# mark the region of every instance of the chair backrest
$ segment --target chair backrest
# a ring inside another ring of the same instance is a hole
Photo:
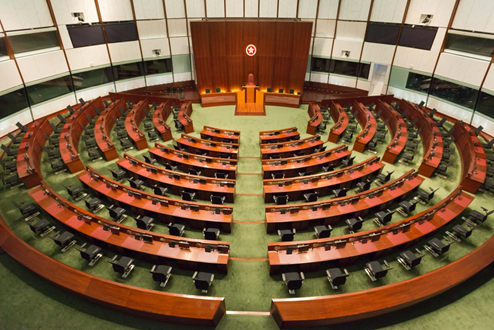
[[[214,204],[223,204],[223,198],[220,196],[212,195],[211,198],[211,202]]]
[[[303,279],[298,279],[296,280],[292,280],[288,281],[287,286],[289,290],[296,290],[301,288],[303,281]]]
[[[209,282],[205,280],[195,279],[194,282],[196,289],[204,290],[208,290],[209,288]]]
[[[190,192],[184,191],[180,194],[182,195],[182,199],[186,201],[192,201],[192,194]]]

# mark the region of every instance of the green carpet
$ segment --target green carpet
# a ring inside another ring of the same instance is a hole
[[[221,233],[220,239],[231,243],[230,271],[227,275],[217,274],[208,295],[225,297],[227,311],[246,311],[269,312],[271,298],[291,298],[280,276],[269,276],[267,259],[267,243],[280,241],[276,234],[266,234],[263,191],[262,173],[258,132],[297,126],[302,138],[309,137],[305,134],[308,117],[306,105],[296,109],[267,106],[265,117],[234,116],[234,106],[204,108],[194,103],[192,118],[195,129],[193,136],[200,137],[199,133],[204,125],[241,131],[241,140],[233,217],[234,223],[232,234]],[[0,303],[0,329],[46,329],[55,327],[86,328],[152,329],[156,328],[183,329],[187,327],[150,321],[109,310],[62,291],[28,271],[9,256],[4,254],[0,256],[0,293],[11,299],[2,299]],[[494,324],[490,307],[494,301],[494,280],[491,274],[494,269],[492,265],[461,286],[416,306],[378,318],[332,327],[336,329],[398,329],[431,329],[435,327],[490,329]],[[11,200],[30,200],[26,189],[9,190],[3,186],[1,193],[0,208],[5,219],[15,233],[33,247],[52,257],[73,267],[100,277],[139,287],[176,293],[202,295],[194,287],[191,280],[192,272],[182,270],[172,262],[173,274],[166,288],[161,288],[153,281],[148,272],[152,265],[143,261],[138,261],[136,268],[126,280],[116,276],[105,261],[115,254],[105,249],[105,257],[94,267],[89,267],[74,248],[62,255],[51,240],[36,237],[22,220],[18,212],[11,204]],[[396,261],[396,252],[385,257],[395,269],[377,284],[369,281],[362,267],[369,260],[364,258],[348,268],[351,275],[339,293],[354,292],[401,281],[436,269],[469,253],[493,235],[494,227],[490,218],[486,223],[476,230],[468,240],[453,245],[447,255],[436,259],[427,254],[418,268],[407,273]],[[424,181],[421,188],[440,188],[432,202],[437,203],[457,187],[461,170],[459,153],[455,151],[448,169],[448,178],[434,177]],[[276,325],[270,316],[235,315],[229,314],[224,317],[217,329],[277,329]],[[306,274],[306,281],[295,297],[306,297],[339,294],[331,289],[323,270]],[[49,185],[68,199],[64,185],[77,182],[77,178],[68,172],[55,176],[46,157],[43,153],[42,174]],[[397,178],[412,168],[418,168],[424,153],[420,143],[411,165],[399,163],[394,165],[386,164],[384,171],[394,171],[392,178]],[[90,162],[81,140],[79,147],[83,163],[88,164],[104,175],[112,176],[108,169],[114,162]],[[492,209],[492,195],[478,194],[470,209],[478,209],[484,205]],[[297,232],[296,240],[315,239],[311,226],[308,230]],[[185,238],[203,238],[200,231],[186,227]],[[114,129],[110,135],[121,158],[124,154]],[[363,154],[355,152],[355,164],[375,155],[368,151]],[[333,236],[345,235],[348,231],[340,224],[334,227]],[[377,155],[381,156],[390,140],[389,133],[384,142],[377,147]],[[124,225],[135,226],[134,215],[128,211]],[[168,234],[166,226],[158,223],[152,231]],[[127,153],[140,158],[147,152],[133,149]],[[365,221],[363,230],[376,228],[372,221]],[[441,235],[447,229],[462,221],[456,220],[440,231]],[[334,123],[330,122],[326,133],[321,136],[327,141],[329,129]],[[396,222],[404,218],[396,213],[391,221]],[[416,213],[429,207],[418,204]],[[180,138],[181,132],[172,132],[175,139]],[[426,239],[415,246],[421,249]],[[338,145],[327,142],[328,149]],[[101,211],[100,216],[108,216],[106,211]],[[78,237],[78,243],[82,245],[83,239]],[[171,115],[167,122],[173,125]],[[163,143],[171,147],[174,142]]]

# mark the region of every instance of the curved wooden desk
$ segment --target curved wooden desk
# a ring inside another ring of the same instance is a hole
[[[352,110],[357,110],[357,114],[356,118],[360,125],[363,129],[356,137],[354,145],[353,150],[363,153],[368,143],[371,141],[375,134],[377,129],[377,125],[375,117],[372,115],[371,111],[366,108],[363,103],[354,100]]]
[[[115,205],[125,205],[131,208],[132,212],[142,216],[147,215],[152,217],[167,224],[171,222],[182,222],[187,223],[194,229],[202,229],[208,227],[219,227],[223,232],[230,233],[232,226],[232,220],[233,206],[227,206],[183,201],[153,194],[129,187],[102,175],[87,165],[87,170],[77,175],[78,179],[86,186],[92,189],[97,196],[108,198]],[[154,199],[157,204],[152,204]]]
[[[88,238],[92,242],[100,242],[112,246],[117,250],[123,250],[139,254],[142,258],[151,262],[164,262],[168,259],[176,260],[180,267],[184,269],[196,270],[205,265],[214,266],[221,273],[228,273],[229,243],[180,237],[169,235],[159,234],[120,224],[93,214],[72,204],[49,187],[46,183],[42,182],[42,186],[32,190],[28,193],[44,211],[63,224]],[[142,239],[142,235],[151,236],[152,243],[145,243]],[[210,247],[215,250],[210,253],[205,253],[205,247]],[[187,249],[181,249],[179,245],[186,245]],[[176,243],[175,247],[171,247],[169,243]],[[82,215],[79,221],[78,215]]]
[[[434,232],[454,219],[463,212],[474,199],[474,197],[461,191],[461,188],[457,188],[447,198],[426,210],[401,221],[375,229],[337,237],[303,241],[268,243],[268,252],[271,275],[278,274],[282,266],[295,266],[298,271],[308,272],[319,270],[323,265],[327,266],[327,262],[332,261],[338,268],[354,263],[359,257],[370,254],[372,259],[380,258],[390,253],[392,249],[408,244],[412,244],[416,241]],[[299,246],[309,246],[309,251],[302,253],[295,253],[287,254],[287,249],[297,250]]]
[[[448,290],[463,282],[480,271],[494,261],[494,237],[476,249],[463,257],[445,266],[425,274],[400,282],[358,292],[328,296],[287,299],[272,299],[271,314],[280,328],[324,326],[374,317],[395,311],[424,301]]]
[[[219,142],[223,142],[236,144],[240,144],[240,131],[221,129],[208,126],[204,126],[203,130],[199,133],[202,139],[207,139]]]
[[[260,144],[277,143],[300,139],[300,134],[298,131],[297,127],[290,127],[292,128],[287,128],[279,130],[263,131],[259,131],[260,139]]]
[[[487,163],[485,151],[482,146],[478,138],[474,133],[470,135],[470,131],[474,131],[474,128],[467,124],[457,120],[454,125],[454,130],[452,134],[454,138],[461,158],[462,166],[461,184],[465,190],[471,193],[475,193],[485,181],[487,172]]]
[[[103,153],[105,155],[105,159],[108,161],[118,158],[118,154],[113,143],[110,138],[110,134],[113,127],[115,123],[115,120],[120,118],[121,114],[118,108],[126,108],[126,104],[123,98],[113,102],[107,109],[105,109],[96,122],[94,129],[94,134],[96,142],[99,148]]]
[[[194,131],[193,122],[190,118],[190,117],[192,113],[192,103],[189,101],[187,101],[182,104],[177,118],[184,127],[185,133],[193,133]]]
[[[138,150],[148,149],[147,141],[145,135],[139,128],[139,126],[146,115],[144,110],[149,110],[148,102],[147,98],[138,102],[132,109],[128,114],[125,119],[125,128],[129,137],[136,145]]]
[[[322,113],[321,112],[317,103],[314,103],[310,102],[308,108],[308,112],[310,119],[307,125],[307,129],[306,133],[312,135],[316,134],[317,127],[322,123],[323,119]]]
[[[15,235],[5,223],[0,215],[0,247],[20,263],[43,278],[63,289],[89,300],[122,312],[163,321],[214,327],[219,323],[226,311],[224,298],[218,297],[206,297],[168,293],[135,287],[103,279],[70,267],[34,249]]]
[[[188,173],[190,168],[198,171],[202,171],[204,176],[214,177],[216,172],[223,172],[228,174],[230,179],[236,179],[237,161],[235,160],[202,156],[176,150],[161,144],[156,143],[154,148],[149,149],[149,153],[163,164],[167,164],[178,167],[183,172]]]
[[[59,138],[59,146],[60,154],[62,159],[69,169],[72,174],[84,170],[84,166],[81,161],[78,150],[79,143],[83,130],[82,126],[86,127],[90,121],[86,117],[94,118],[97,114],[93,107],[104,109],[103,100],[101,96],[83,105],[82,107],[80,103],[73,107],[76,112],[67,118]]]
[[[170,126],[165,122],[169,116],[171,112],[171,101],[166,101],[161,103],[155,110],[153,114],[153,123],[156,129],[160,133],[162,138],[165,142],[173,139],[171,130]]]
[[[399,113],[392,107],[387,103],[380,100],[377,100],[375,111],[382,110],[380,117],[383,121],[388,121],[387,125],[389,130],[392,137],[391,142],[389,143],[383,156],[383,161],[393,164],[397,161],[396,160],[404,149],[407,142],[408,132],[407,127],[403,119]]]
[[[209,201],[212,195],[217,195],[226,197],[226,203],[234,203],[235,185],[235,180],[225,179],[215,179],[191,175],[164,169],[160,167],[152,165],[131,156],[125,153],[123,158],[115,162],[119,167],[129,172],[134,179],[138,178],[144,181],[148,181],[152,185],[156,185],[170,189],[172,194],[179,195],[185,189],[197,193],[196,198]],[[153,169],[157,173],[152,173]]]
[[[238,144],[219,142],[213,142],[209,140],[199,139],[189,135],[183,134],[176,142],[178,146],[187,150],[192,153],[197,152],[205,153],[209,156],[214,157],[218,157],[222,154],[226,154],[233,159],[237,159],[238,155],[238,150],[239,146]]]
[[[338,143],[338,141],[345,131],[349,123],[349,119],[348,116],[341,106],[341,105],[332,101],[328,101],[324,100],[321,105],[328,105],[329,107],[331,116],[335,124],[331,127],[329,136],[328,141],[335,143]]]
[[[322,147],[324,143],[319,135],[316,135],[311,137],[303,139],[297,140],[293,140],[288,142],[284,142],[276,145],[274,144],[261,144],[261,155],[262,159],[269,159],[270,156],[274,155],[278,155],[282,158],[287,158],[297,156],[298,153],[309,154],[314,152],[314,150]]]
[[[325,225],[334,225],[344,218],[364,216],[372,210],[382,210],[387,208],[391,203],[400,201],[407,197],[410,193],[417,189],[424,179],[418,176],[416,170],[411,170],[397,179],[389,182],[382,186],[349,196],[337,198],[329,200],[302,204],[265,206],[266,216],[266,227],[267,233],[271,233],[275,231],[279,225],[287,225],[298,230],[302,230],[307,228],[315,222],[319,222],[322,220]],[[368,197],[373,195],[373,199]]]
[[[409,102],[403,99],[396,99],[395,101],[400,103],[400,112],[402,113],[408,109],[409,113],[406,117],[411,121],[417,118],[416,128],[420,128],[422,129],[420,133],[421,138],[424,149],[424,155],[423,160],[419,168],[419,174],[430,178],[441,162],[443,153],[443,141],[441,133],[434,120],[428,117],[427,113],[423,110],[419,109],[417,105]]]
[[[333,189],[350,187],[353,183],[367,180],[371,176],[379,174],[382,170],[384,165],[376,155],[362,162],[342,169],[341,169],[320,174],[294,178],[292,179],[272,179],[264,180],[264,197],[266,203],[272,203],[274,195],[288,195],[290,201],[304,199],[304,194],[310,192],[316,192],[320,196],[325,196],[330,194]]]
[[[342,145],[332,149],[310,155],[272,160],[262,160],[263,172],[263,179],[271,179],[273,173],[284,173],[286,178],[298,176],[298,172],[302,171],[315,173],[321,171],[323,166],[337,166],[341,161],[350,157],[351,153],[346,145]]]

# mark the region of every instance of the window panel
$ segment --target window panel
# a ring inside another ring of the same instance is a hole
[[[475,111],[477,111],[491,118],[494,118],[494,96],[490,94],[483,92],[481,92],[479,97],[479,101]]]
[[[54,47],[60,47],[57,31],[53,30],[54,31],[48,31],[35,33],[25,34],[8,35],[9,41],[14,53],[16,54]]]
[[[108,43],[114,43],[121,42],[134,41],[138,40],[137,30],[135,22],[121,22],[117,23],[105,23],[105,29]]]
[[[311,70],[312,71],[321,72],[325,72],[329,73],[330,71],[330,59],[318,58],[314,57],[313,59],[312,57]]]
[[[370,70],[370,64],[362,63],[360,63],[358,70],[358,76],[359,78],[363,78],[368,79]]]
[[[432,80],[431,76],[424,75],[416,73],[410,72],[408,76],[406,84],[406,88],[409,89],[425,93],[429,93],[429,91],[431,84],[431,80]]]
[[[437,33],[437,27],[424,27],[414,26],[416,27],[408,26],[403,26],[403,28],[400,36],[399,45],[401,46],[426,50],[431,50],[435,37]]]
[[[166,59],[154,60],[146,61],[144,62],[145,66],[145,74],[148,75],[165,73],[169,73],[172,72],[172,62],[171,57],[170,59]]]
[[[5,41],[5,37],[0,37],[0,57],[4,56],[8,56],[8,53]]]
[[[91,25],[81,25],[67,26],[68,32],[72,42],[74,48],[90,46],[94,45],[105,44],[105,41],[101,24],[93,24]]]
[[[432,83],[430,94],[438,97],[445,100],[470,109],[474,109],[477,96],[478,90],[467,87],[462,85],[437,78],[433,78]]]
[[[0,95],[0,119],[2,119],[29,107],[24,86],[22,88],[4,95]]]
[[[108,83],[113,82],[113,78],[112,71],[111,67],[105,67],[107,68],[102,68],[94,70],[88,71],[72,74],[72,77],[75,90],[78,91],[83,89],[100,85]]]
[[[113,76],[115,81],[143,76],[144,74],[143,63],[141,62],[133,62],[135,63],[130,63],[113,66]]]
[[[357,62],[352,62],[337,60],[332,60],[332,68],[331,73],[339,74],[344,75],[356,77],[359,65],[359,63]]]
[[[383,44],[396,45],[399,32],[400,28],[400,24],[387,24],[381,23],[369,22],[365,38],[365,42],[379,43]]]
[[[69,93],[73,92],[73,88],[71,78],[69,75],[62,77],[58,78],[44,82],[31,86],[26,87],[27,92],[28,96],[31,106],[50,100]]]
[[[446,41],[445,49],[448,49],[461,52],[479,55],[490,57],[492,57],[494,50],[494,40],[485,38],[475,37],[471,36],[448,33]]]

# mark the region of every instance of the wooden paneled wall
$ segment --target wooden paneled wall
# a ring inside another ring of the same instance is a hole
[[[261,91],[271,87],[275,91],[282,87],[285,91],[293,89],[297,92],[303,90],[308,59],[312,26],[312,22],[285,20],[247,20],[224,20],[194,21],[190,22],[193,50],[197,80],[198,90],[201,94],[208,88],[212,92],[219,87],[223,91],[233,91],[240,90],[242,84],[246,84],[248,74],[253,73],[255,83],[260,85]],[[246,47],[250,44],[254,44],[257,48],[257,53],[253,56],[247,56]]]

